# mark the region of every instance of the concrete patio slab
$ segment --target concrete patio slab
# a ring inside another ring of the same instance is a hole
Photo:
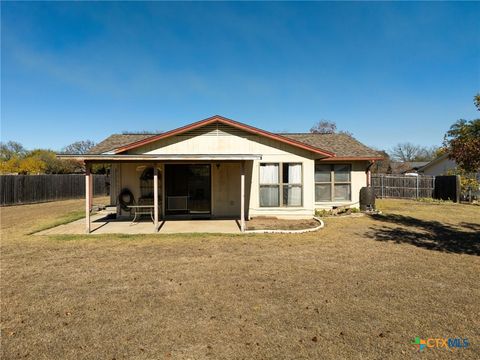
[[[241,233],[238,225],[235,220],[167,220],[160,223],[160,228],[158,233],[163,234],[186,233]],[[139,222],[133,223],[128,220],[124,220],[108,219],[105,213],[101,213],[91,216],[91,227],[92,231],[91,234],[150,234],[157,233],[152,222],[146,219]],[[61,225],[35,233],[35,235],[65,235],[85,234],[85,219],[83,218],[67,224]]]
[[[161,227],[159,233],[190,233],[194,232],[211,233],[241,233],[239,226],[235,220],[166,220]]]

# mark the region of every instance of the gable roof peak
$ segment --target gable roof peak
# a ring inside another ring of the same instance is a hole
[[[327,157],[335,156],[334,152],[327,151],[317,147],[301,142],[297,140],[263,130],[219,115],[215,115],[213,116],[163,133],[149,137],[118,148],[115,151],[116,155],[132,149],[163,139],[173,136],[182,134],[188,131],[202,127],[215,122],[223,123],[250,133],[286,143],[292,146],[300,148]]]

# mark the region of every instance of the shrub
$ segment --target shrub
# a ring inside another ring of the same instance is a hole
[[[315,216],[320,217],[325,217],[333,215],[331,210],[323,209],[316,209],[315,212]]]

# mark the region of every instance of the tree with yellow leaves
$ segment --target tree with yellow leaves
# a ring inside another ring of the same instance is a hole
[[[18,167],[18,172],[22,174],[40,174],[45,172],[46,167],[46,163],[43,161],[38,157],[34,156],[30,156],[20,160]]]

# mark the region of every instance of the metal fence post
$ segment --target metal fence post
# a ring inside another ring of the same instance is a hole
[[[384,198],[384,176],[382,173],[381,178],[381,197]]]
[[[416,178],[416,199],[420,198],[419,197],[419,179],[420,175],[419,174]]]

